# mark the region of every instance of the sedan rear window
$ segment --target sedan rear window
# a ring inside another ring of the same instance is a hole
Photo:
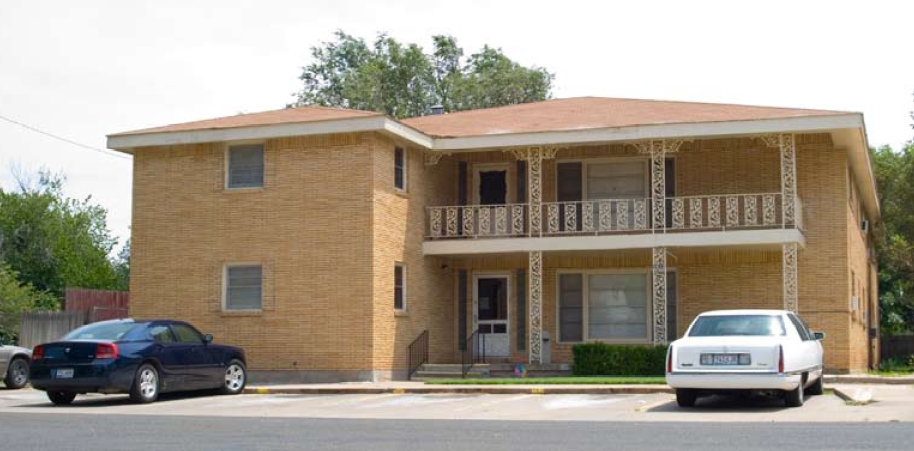
[[[689,336],[695,337],[714,336],[785,336],[785,328],[782,320],[779,316],[763,315],[710,315],[699,317],[689,332]]]
[[[118,340],[138,325],[133,322],[116,322],[114,323],[107,323],[91,324],[75,329],[63,337],[64,340],[105,340],[114,341]]]

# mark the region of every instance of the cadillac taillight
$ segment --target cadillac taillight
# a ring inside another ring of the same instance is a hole
[[[673,369],[673,348],[671,345],[668,350],[667,369],[667,373],[672,373]]]
[[[784,371],[784,356],[783,347],[781,344],[779,347],[778,373],[783,373]]]
[[[44,359],[44,348],[42,345],[38,345],[33,348],[32,355],[32,357],[31,357],[33,361],[40,360]]]
[[[95,357],[97,359],[118,358],[118,348],[116,344],[112,343],[99,343],[96,348]]]

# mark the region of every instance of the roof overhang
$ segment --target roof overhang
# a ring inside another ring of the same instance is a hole
[[[380,132],[428,150],[447,152],[475,151],[499,148],[551,145],[578,145],[655,139],[719,137],[792,132],[797,133],[830,132],[837,147],[845,149],[860,190],[863,194],[863,203],[871,218],[878,219],[881,215],[862,113],[838,114],[768,119],[710,122],[661,124],[528,133],[497,134],[462,137],[434,137],[386,116],[376,116],[309,122],[277,124],[231,128],[112,135],[108,136],[107,146],[112,149],[132,154],[134,148],[213,142],[224,142],[341,133]]]

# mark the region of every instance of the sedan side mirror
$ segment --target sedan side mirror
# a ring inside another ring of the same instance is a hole
[[[211,334],[205,334],[203,337],[204,344],[208,344],[212,342],[213,340],[213,335]]]
[[[822,340],[826,338],[826,334],[823,332],[814,332],[813,334],[815,339],[818,340]]]

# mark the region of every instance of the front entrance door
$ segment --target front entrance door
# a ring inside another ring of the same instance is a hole
[[[510,357],[510,350],[509,289],[509,275],[489,275],[475,277],[474,304],[475,311],[474,319],[480,335],[480,341],[484,340],[486,357]]]

